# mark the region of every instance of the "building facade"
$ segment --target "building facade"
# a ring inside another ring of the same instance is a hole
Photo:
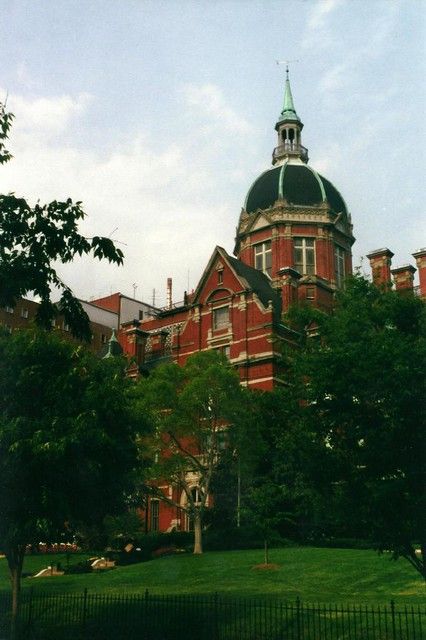
[[[92,336],[91,342],[84,345],[97,355],[107,348],[108,341],[110,340],[113,330],[118,330],[119,325],[118,314],[113,311],[106,308],[100,307],[88,302],[80,300],[83,310],[88,314]],[[11,332],[17,329],[24,329],[29,328],[35,324],[36,317],[40,306],[38,302],[24,298],[20,298],[14,307],[9,306],[0,308],[0,324],[6,331]],[[81,342],[71,335],[70,328],[63,317],[59,313],[52,322],[52,330],[60,334],[64,338],[78,344]]]
[[[173,305],[170,296],[168,307],[145,315],[122,316],[119,325],[118,339],[124,352],[131,360],[130,375],[147,375],[152,368],[169,360],[183,365],[190,355],[201,350],[216,349],[224,354],[238,371],[242,385],[263,390],[271,390],[286,379],[281,362],[282,342],[292,343],[295,334],[283,323],[283,313],[295,302],[311,305],[324,310],[332,309],[335,291],[343,286],[345,277],[352,273],[352,247],[354,240],[351,217],[343,197],[335,186],[308,164],[308,151],[302,144],[302,123],[295,109],[287,71],[283,107],[275,126],[277,139],[272,155],[272,164],[250,186],[239,216],[233,257],[219,246],[215,248],[196,288],[181,304]],[[391,269],[392,252],[387,248],[368,253],[372,270],[373,281],[382,286],[393,286],[401,292],[412,291],[415,268],[410,265]],[[145,514],[147,529],[154,530],[186,529],[191,525],[181,509],[150,499]],[[426,249],[414,253],[420,278],[419,295],[426,296]],[[159,487],[177,504],[186,497],[166,481]],[[96,300],[94,304],[116,309],[120,294]],[[197,478],[193,477],[193,491],[197,491]]]
[[[283,108],[275,126],[277,141],[272,154],[272,165],[257,178],[249,189],[239,216],[233,256],[228,254],[222,247],[216,246],[195,290],[178,305],[168,304],[167,308],[140,315],[134,310],[132,317],[120,317],[118,339],[124,352],[131,360],[130,370],[132,375],[146,374],[161,362],[170,361],[183,364],[190,355],[200,350],[213,349],[221,351],[238,371],[242,385],[268,391],[285,381],[282,359],[282,342],[292,343],[296,335],[282,322],[283,314],[293,302],[300,301],[326,310],[332,308],[334,292],[343,285],[344,277],[352,272],[351,248],[354,240],[350,215],[342,196],[333,184],[309,165],[307,149],[302,145],[302,123],[295,109],[288,76],[285,85]],[[148,530],[164,530],[189,528],[190,523],[182,511],[157,500],[150,500],[145,515]],[[115,294],[106,298],[94,300],[94,304],[119,311],[120,294]],[[168,497],[178,503],[186,498],[177,494],[178,489],[165,482],[159,485]],[[197,491],[197,478],[193,477],[193,490]]]
[[[303,124],[296,112],[287,71],[282,110],[275,125],[276,143],[272,153],[272,163],[250,186],[238,219],[234,255],[229,255],[222,247],[216,246],[194,292],[185,295],[183,303],[172,305],[170,290],[168,307],[161,309],[118,293],[81,303],[90,318],[93,335],[91,348],[98,353],[112,355],[122,351],[129,359],[129,374],[135,377],[146,375],[162,362],[172,361],[183,365],[192,353],[213,348],[223,353],[237,370],[242,385],[267,391],[286,381],[282,361],[282,343],[292,344],[296,335],[283,323],[283,313],[296,302],[327,310],[332,309],[335,292],[343,286],[344,278],[352,273],[352,247],[354,240],[351,217],[343,197],[333,184],[308,164],[308,150],[302,144]],[[392,252],[385,247],[368,253],[374,283],[386,287],[393,287],[402,293],[412,292],[416,268],[410,264],[392,268]],[[187,529],[191,524],[182,511],[157,500],[150,500],[145,514],[147,529],[165,531],[174,528]],[[29,325],[37,311],[37,303],[21,299],[15,308],[0,309],[0,322],[10,330]],[[420,284],[414,292],[426,299],[426,248],[414,253]],[[160,488],[175,502],[182,500],[176,488],[165,482]],[[59,316],[55,322],[55,329],[68,336],[68,329]],[[193,491],[197,491],[197,478],[193,477]]]
[[[277,141],[272,154],[272,166],[264,171],[250,187],[239,217],[233,257],[220,247],[216,247],[194,292],[179,305],[170,305],[148,317],[134,317],[120,323],[118,338],[125,352],[143,372],[169,358],[182,365],[192,353],[206,349],[221,350],[238,370],[242,385],[268,390],[284,381],[280,361],[280,342],[293,340],[292,332],[282,323],[282,315],[292,303],[300,300],[323,309],[332,308],[334,291],[342,286],[344,277],[352,272],[351,248],[354,240],[350,215],[343,198],[335,186],[308,164],[308,153],[301,139],[303,125],[295,109],[289,80],[287,74],[283,107],[275,126]],[[93,303],[108,306],[111,300],[99,299]]]

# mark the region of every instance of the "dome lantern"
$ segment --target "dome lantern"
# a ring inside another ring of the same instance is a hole
[[[298,159],[305,163],[308,163],[308,151],[301,143],[301,132],[303,128],[303,124],[296,112],[294,105],[289,78],[289,71],[287,65],[286,70],[286,78],[283,107],[278,120],[275,126],[278,136],[278,140],[277,145],[273,151],[272,160],[272,165],[280,165],[290,159]]]

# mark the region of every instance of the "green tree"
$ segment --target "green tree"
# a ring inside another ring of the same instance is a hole
[[[238,375],[221,355],[214,351],[194,353],[182,368],[173,363],[163,365],[154,370],[149,377],[140,381],[139,386],[143,409],[149,417],[152,427],[152,435],[149,442],[149,446],[156,461],[152,466],[150,492],[161,500],[182,510],[194,524],[194,554],[202,553],[202,538],[203,516],[207,506],[213,472],[219,463],[227,440],[230,426],[240,419],[244,409]],[[156,484],[161,480],[166,480],[186,496],[182,503],[169,497]],[[148,444],[144,439],[144,448]]]
[[[318,444],[327,455],[328,474],[315,476],[319,486],[332,488],[339,507],[339,518],[356,523],[358,531],[375,542],[378,550],[391,550],[395,558],[403,556],[425,578],[426,538],[426,464],[424,431],[425,417],[425,304],[417,297],[379,289],[361,277],[357,276],[347,281],[346,290],[338,295],[334,312],[328,316],[317,312],[311,316],[310,337],[303,337],[299,350],[287,355],[292,371],[290,378],[294,395],[300,399],[304,422],[315,432]],[[301,314],[293,313],[290,320],[302,319],[305,324],[310,315],[304,310]]]
[[[74,203],[69,198],[64,202],[53,201],[47,204],[37,204],[33,207],[23,198],[19,198],[12,194],[0,195],[0,306],[14,306],[18,298],[31,293],[40,299],[37,320],[40,325],[49,328],[58,310],[62,313],[72,332],[76,337],[89,340],[91,335],[88,317],[68,286],[62,281],[53,265],[54,262],[69,263],[77,256],[90,254],[99,259],[106,259],[117,264],[123,264],[123,254],[109,238],[97,236],[86,238],[78,232],[78,224],[86,216],[79,201]],[[0,102],[0,164],[9,161],[12,156],[5,147],[14,115],[5,111],[4,105]],[[52,289],[61,294],[57,307],[51,300]]]
[[[312,478],[312,471],[318,472],[324,468],[324,451],[319,447],[315,434],[304,421],[305,415],[299,402],[291,388],[283,387],[270,392],[252,392],[250,397],[253,422],[256,426],[255,438],[241,434],[240,454],[243,524],[255,525],[263,536],[265,552],[265,563],[269,563],[268,548],[271,539],[279,537],[288,538],[300,541],[306,539],[315,527],[321,498]]]
[[[114,359],[100,361],[81,347],[77,348],[44,331],[18,331],[0,338],[0,487],[0,546],[6,556],[10,572],[13,597],[13,621],[17,618],[22,568],[26,545],[49,538],[65,526],[75,531],[80,525],[99,526],[106,514],[111,514],[123,508],[125,495],[130,495],[132,487],[131,471],[136,467],[136,448],[134,435],[135,419],[128,393],[129,382],[125,377],[123,361]]]

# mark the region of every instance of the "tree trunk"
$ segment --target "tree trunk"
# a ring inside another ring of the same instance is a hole
[[[241,475],[240,462],[238,458],[238,465],[237,486],[237,526],[239,529],[240,525],[241,502]]]
[[[264,540],[264,564],[267,565],[269,564],[269,553],[268,542],[266,538]]]
[[[420,572],[423,577],[424,581],[426,581],[426,542],[422,540],[421,547],[421,567]]]
[[[18,636],[19,614],[21,583],[21,579],[25,550],[25,545],[17,545],[11,548],[7,548],[5,552],[9,568],[12,592],[11,628],[11,640],[15,640]]]
[[[201,518],[201,514],[199,509],[195,509],[194,516],[194,547],[193,554],[203,554],[202,545],[202,535]]]

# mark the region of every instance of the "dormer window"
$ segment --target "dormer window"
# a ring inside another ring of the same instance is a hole
[[[272,258],[271,241],[265,241],[254,246],[254,265],[256,269],[261,271],[270,277],[271,277],[272,267]]]

